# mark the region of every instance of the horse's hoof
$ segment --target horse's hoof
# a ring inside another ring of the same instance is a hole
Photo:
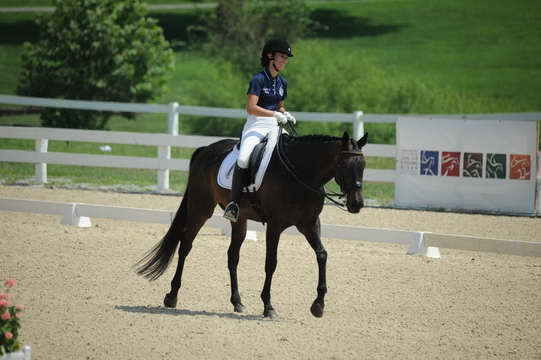
[[[324,305],[320,304],[321,303],[314,302],[310,309],[311,312],[314,317],[320,318],[323,316],[324,310]]]
[[[278,315],[274,309],[266,309],[263,314],[264,318],[273,319],[278,319]]]
[[[168,294],[167,293],[164,299],[164,306],[170,308],[175,308],[177,304],[177,297],[172,296]]]
[[[238,313],[243,313],[243,312],[245,308],[246,307],[242,304],[240,303],[235,305],[234,306],[234,311]]]

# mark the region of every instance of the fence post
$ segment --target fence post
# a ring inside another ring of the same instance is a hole
[[[537,215],[541,215],[541,151],[537,151],[537,176],[535,185],[536,191],[536,198],[534,201],[534,205],[536,200],[537,202]]]
[[[168,133],[172,135],[178,135],[178,105],[177,101],[169,104],[170,105],[170,109],[168,113]],[[159,190],[168,190],[170,187],[170,169],[162,169],[158,171],[158,186]],[[158,157],[161,159],[171,159],[171,146],[158,146]]]
[[[353,118],[353,138],[356,140],[360,139],[364,134],[364,123],[361,119],[363,115],[363,111],[357,111],[353,113],[354,120]]]
[[[35,163],[35,177],[37,182],[41,184],[47,183],[47,163]],[[35,144],[35,151],[39,153],[46,153],[48,150],[48,139],[36,139]]]
[[[168,116],[168,133],[172,135],[178,135],[179,133],[179,122],[178,111],[179,105],[177,102],[169,103],[170,107],[170,108]]]

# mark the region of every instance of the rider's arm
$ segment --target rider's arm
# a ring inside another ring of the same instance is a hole
[[[265,109],[257,105],[258,99],[259,101],[259,96],[252,94],[248,94],[246,109],[247,113],[250,115],[265,117],[272,117],[275,111]],[[278,112],[284,112],[285,110],[284,105],[283,107],[283,102],[280,102],[278,106]]]
[[[278,111],[282,113],[285,113],[286,112],[284,104],[283,100],[282,102],[281,100],[278,104],[277,112]]]

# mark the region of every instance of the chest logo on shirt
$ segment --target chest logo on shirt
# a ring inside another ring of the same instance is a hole
[[[262,90],[265,95],[276,95],[276,92],[273,93],[270,88],[262,88]],[[281,96],[279,97],[283,97],[284,93],[284,91],[283,87],[280,87],[278,91],[278,94]]]

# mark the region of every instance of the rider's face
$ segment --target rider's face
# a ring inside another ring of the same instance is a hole
[[[278,52],[277,51],[274,55],[274,64],[279,71],[280,71],[284,70],[286,65],[288,62],[289,56],[286,54]]]

